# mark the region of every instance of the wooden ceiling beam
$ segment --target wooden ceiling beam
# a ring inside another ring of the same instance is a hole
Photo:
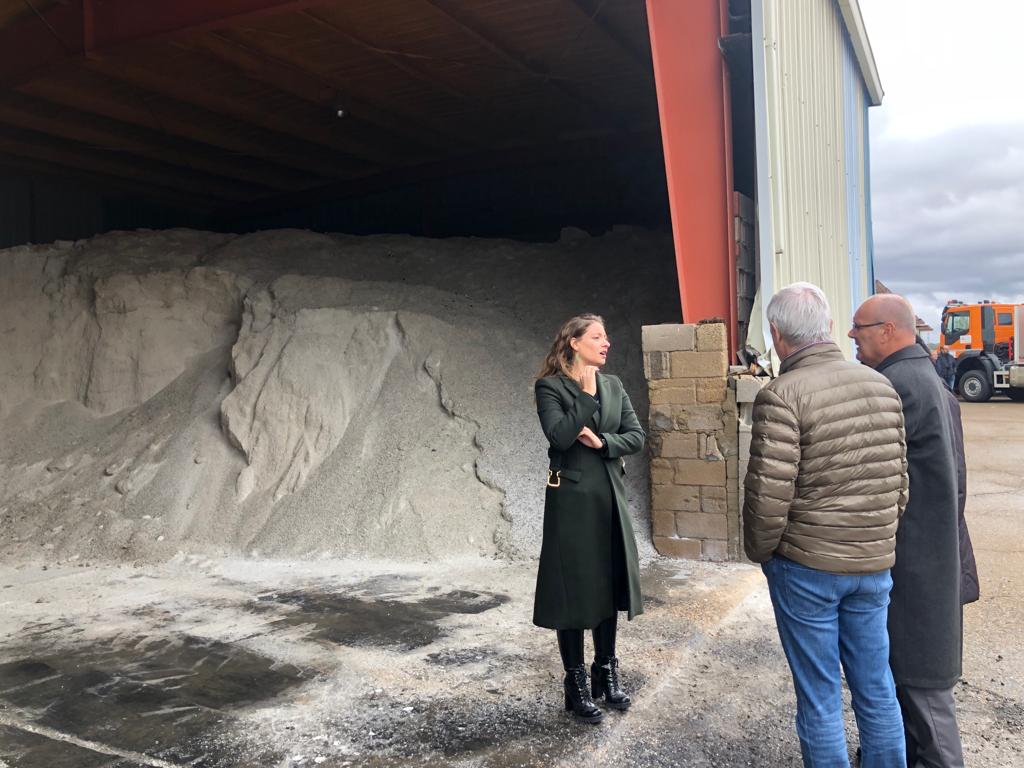
[[[40,80],[21,87],[22,92],[56,103],[74,107],[82,111],[220,148],[224,155],[242,161],[252,158],[269,163],[271,168],[281,168],[283,174],[295,174],[301,171],[315,178],[344,178],[350,175],[347,171],[332,167],[319,148],[313,145],[259,129],[192,105],[154,96],[146,91],[128,86],[121,88],[122,95],[108,93],[108,88],[95,87],[92,82],[86,90],[74,83]],[[125,89],[132,95],[126,97],[122,94]]]
[[[422,0],[494,54],[531,79],[537,81],[553,95],[559,98],[567,99],[583,107],[590,115],[590,119],[609,120],[610,114],[608,109],[598,104],[563,80],[554,77],[543,64],[528,59],[521,54],[497,39],[493,33],[450,0]]]
[[[316,152],[322,163],[326,153],[331,153],[335,162],[343,163],[353,171],[362,172],[377,170],[388,163],[389,156],[378,147],[370,146],[345,135],[340,121],[326,110],[322,115],[310,114],[304,119],[295,118],[286,113],[253,105],[221,90],[214,90],[207,84],[200,88],[192,81],[171,76],[137,66],[126,67],[116,59],[92,58],[85,61],[85,67],[108,78],[154,94],[169,96],[179,102],[189,103],[213,113],[219,113],[282,135],[300,139],[319,148]],[[332,122],[329,126],[322,123],[329,115]]]
[[[653,66],[649,50],[635,43],[601,15],[604,2],[595,2],[595,0],[566,0],[566,4],[602,34],[609,41],[628,56],[631,61],[640,69],[645,72],[652,72]],[[636,3],[637,8],[643,9],[643,3]]]
[[[185,172],[173,167],[132,158],[125,158],[93,149],[89,146],[64,140],[40,140],[40,136],[27,131],[0,127],[0,152],[20,156],[92,173],[124,178],[139,183],[148,183],[186,193],[239,202],[256,198],[257,190],[250,186],[210,177],[203,174]]]
[[[479,99],[474,95],[441,80],[424,71],[419,67],[410,63],[409,58],[395,52],[384,49],[365,39],[343,28],[311,11],[301,11],[302,15],[341,38],[350,44],[388,60],[392,66],[407,75],[435,89],[440,90],[460,101],[474,103],[479,103]]]
[[[497,132],[516,131],[539,135],[542,127],[531,121],[525,125],[512,125],[494,115],[492,105],[477,96],[443,81],[411,62],[410,58],[401,53],[385,49],[347,30],[307,9],[300,14],[352,45],[384,59],[397,70],[435,90],[441,91],[462,103],[472,105],[473,115],[463,117],[460,121],[473,126],[473,131],[460,131],[461,137],[479,149],[486,144],[479,139],[481,133],[490,134]]]
[[[265,190],[294,191],[318,184],[308,176],[282,172],[283,168],[268,168],[259,163],[246,162],[225,155],[214,148],[151,130],[134,126],[60,105],[29,97],[16,92],[0,94],[0,123],[45,134],[53,137],[72,140],[104,150],[142,157],[183,168],[259,186]]]
[[[173,2],[139,2],[135,0],[66,0],[42,13],[29,15],[20,21],[0,31],[0,85],[9,88],[25,83],[69,61],[109,51],[125,44],[199,30],[222,27],[252,18],[306,9],[326,0],[177,0]]]
[[[529,77],[546,81],[550,80],[551,75],[542,64],[527,59],[500,42],[477,21],[473,19],[456,5],[446,0],[421,0],[431,7],[482,45],[521,72]]]
[[[439,119],[432,115],[428,115],[405,108],[402,104],[388,103],[385,110],[395,115],[397,120],[419,131],[422,129],[421,143],[425,141],[437,149],[449,154],[476,148],[483,148],[484,144],[480,138],[479,131],[472,131]],[[276,42],[270,36],[261,36],[257,40],[250,34],[245,34],[245,44],[254,50],[282,63],[283,65],[304,70],[304,62],[296,60],[294,52]],[[364,103],[370,102],[371,96],[364,92],[355,93],[349,84],[341,83],[340,88],[345,92],[350,92]],[[332,86],[340,84],[334,75],[318,75]],[[242,34],[234,34],[233,38],[239,38]]]
[[[252,79],[289,94],[321,110],[345,109],[342,127],[350,122],[363,123],[371,130],[380,133],[382,141],[388,142],[388,150],[391,156],[423,157],[423,150],[440,149],[449,151],[453,144],[452,136],[444,136],[422,123],[411,114],[398,114],[352,95],[344,85],[276,56],[253,43],[241,40],[224,32],[210,32],[178,42],[179,47],[202,52],[236,68]]]

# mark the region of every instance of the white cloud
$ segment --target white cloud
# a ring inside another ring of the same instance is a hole
[[[1011,0],[859,0],[886,95],[879,118],[879,129],[891,137],[919,137],[936,134],[958,126],[1024,122],[1024,99],[1019,98],[1020,87],[1017,81],[1024,59],[1019,33],[1024,26],[1024,3]]]
[[[876,275],[893,290],[908,296],[920,316],[937,328],[941,308],[950,297],[970,301],[981,299],[1024,302],[1024,101],[1020,96],[1019,74],[1024,71],[1024,47],[1017,38],[1024,25],[1024,2],[987,0],[968,3],[950,0],[860,0],[886,95],[882,106],[871,110],[872,204]]]

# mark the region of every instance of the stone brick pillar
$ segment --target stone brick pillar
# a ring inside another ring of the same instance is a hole
[[[740,552],[738,473],[738,416],[734,390],[728,386],[727,331],[723,323],[644,326],[642,332],[645,375],[649,383],[650,405],[649,427],[651,454],[651,514],[654,546],[661,554],[676,557],[711,560],[737,559]]]

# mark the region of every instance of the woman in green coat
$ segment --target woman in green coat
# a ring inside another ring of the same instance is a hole
[[[627,611],[629,620],[642,612],[637,550],[626,502],[623,456],[641,451],[646,437],[618,377],[598,373],[605,363],[610,345],[601,317],[587,314],[570,319],[559,331],[534,385],[541,427],[550,444],[542,544],[535,599],[534,624],[555,630],[565,671],[565,708],[587,722],[599,722],[604,716],[593,700],[603,698],[608,706],[626,710],[632,701],[620,688],[615,643],[618,611]],[[592,629],[596,655],[588,679],[583,659],[584,630]]]

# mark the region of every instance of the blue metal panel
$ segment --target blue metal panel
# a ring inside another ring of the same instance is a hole
[[[863,118],[863,170],[865,203],[864,207],[865,223],[865,254],[868,279],[868,294],[873,295],[875,291],[875,282],[871,196],[870,174],[871,170],[870,155],[869,110],[865,107]]]
[[[866,143],[867,136],[861,134],[867,102],[864,86],[851,41],[848,34],[844,28],[842,60],[844,160],[848,265],[850,279],[851,305],[854,309],[867,297],[862,295],[862,262],[863,246],[862,229],[865,199],[860,179],[863,166],[863,155],[862,148]]]

